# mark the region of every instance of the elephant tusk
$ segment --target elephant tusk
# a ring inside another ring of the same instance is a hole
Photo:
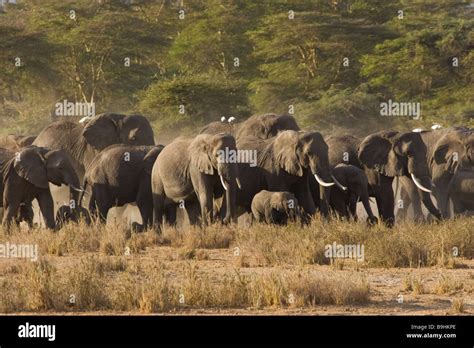
[[[77,187],[73,185],[69,185],[72,189],[78,192],[86,192],[82,189],[78,188]]]
[[[411,173],[411,177],[416,186],[421,190],[425,192],[431,193],[432,191],[428,189],[421,185],[421,184],[418,180],[413,173]]]
[[[314,176],[317,181],[321,186],[328,187],[332,186],[336,183],[327,183],[322,180],[317,174],[314,174]]]
[[[222,176],[223,175],[218,176],[220,177],[221,183],[224,189],[227,191],[228,189],[226,185]]]
[[[240,190],[242,189],[242,186],[239,178],[237,177],[236,176],[236,181],[237,185]]]
[[[334,175],[331,174],[331,177],[336,185],[337,185],[338,188],[344,191],[347,191],[347,187],[343,186],[334,176]]]

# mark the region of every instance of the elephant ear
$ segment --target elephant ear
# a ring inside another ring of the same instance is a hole
[[[164,147],[163,145],[159,145],[154,147],[147,153],[143,159],[144,163],[144,169],[146,173],[151,175],[152,169],[156,159],[163,149]]]
[[[37,187],[45,189],[49,188],[46,166],[46,160],[44,156],[47,150],[40,148],[31,147],[24,150],[15,154],[15,158],[13,160],[13,167],[15,171],[18,175],[32,184]]]
[[[287,131],[280,132],[273,142],[273,151],[274,155],[275,165],[283,169],[290,174],[300,177],[303,175],[303,169],[301,165],[300,161],[297,155],[296,150],[299,141],[298,132],[289,130]]]
[[[189,147],[189,153],[191,160],[191,165],[197,167],[200,172],[210,175],[214,175],[214,170],[210,156],[210,145],[207,140],[209,135],[202,134],[204,135],[198,135],[192,142]]]
[[[438,143],[433,153],[433,157],[430,162],[434,162],[438,165],[444,165],[444,169],[450,173],[454,173],[460,164],[465,150],[463,145],[459,142],[450,140],[449,138]]]
[[[382,134],[378,133],[373,135],[366,137],[360,145],[359,147],[358,154],[359,160],[366,166],[386,176],[392,177],[397,176],[403,176],[403,165],[397,154],[394,151],[392,141]]]
[[[101,150],[111,145],[116,143],[120,143],[119,132],[120,123],[120,119],[124,115],[106,114],[101,114],[91,119],[84,127],[82,135],[86,139],[87,143],[93,146],[96,150]]]

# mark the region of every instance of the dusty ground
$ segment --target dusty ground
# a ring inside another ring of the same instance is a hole
[[[267,227],[261,225],[259,230],[239,231],[227,240],[223,231],[216,227],[208,234],[194,231],[192,238],[185,234],[185,239],[158,238],[151,232],[126,238],[122,237],[122,232],[109,227],[104,231],[84,231],[83,227],[57,233],[39,231],[31,233],[20,232],[2,237],[3,242],[38,243],[42,256],[37,263],[22,259],[0,258],[1,312],[13,314],[155,314],[251,314],[296,315],[303,314],[326,315],[444,315],[451,314],[474,315],[474,259],[462,255],[434,265],[391,267],[371,266],[370,261],[389,251],[377,250],[366,240],[369,263],[346,259],[327,264],[304,262],[308,250],[298,250],[301,230],[294,229],[296,244],[292,246],[292,241],[282,241],[274,234],[246,242],[248,233],[262,236]],[[456,231],[466,228],[463,235],[471,243],[472,219],[455,226]],[[320,292],[330,292],[335,294],[332,300],[322,300]],[[353,233],[356,239],[359,232],[345,229],[345,225],[335,225],[344,233]],[[465,255],[473,246],[469,244],[462,247]],[[279,285],[288,277],[294,279],[287,285]],[[439,247],[431,243],[430,256]],[[239,292],[248,292],[245,299],[239,298]],[[313,278],[322,284],[312,288]],[[280,259],[268,259],[273,254],[281,255]],[[71,293],[76,299],[73,304],[69,303]],[[293,261],[302,256],[302,262],[291,262],[286,255]],[[182,303],[177,298],[186,293]],[[310,304],[308,298],[320,299]],[[361,226],[360,233],[369,233]],[[329,230],[330,238],[337,238]],[[457,245],[466,242],[451,241]],[[377,231],[374,236],[381,238]]]

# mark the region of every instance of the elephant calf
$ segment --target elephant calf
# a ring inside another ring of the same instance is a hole
[[[363,170],[353,165],[347,164],[339,164],[333,169],[332,173],[341,184],[347,188],[347,190],[342,190],[337,187],[331,188],[330,199],[330,203],[331,209],[341,217],[349,218],[352,217],[356,219],[356,210],[357,202],[360,200],[363,204],[368,216],[367,221],[370,224],[375,224],[377,220],[372,211],[369,203],[368,180],[366,175]]]
[[[89,211],[83,207],[72,208],[68,205],[64,205],[60,206],[56,214],[56,227],[59,229],[68,222],[73,222],[77,223],[82,218],[88,226],[91,222]]]
[[[474,211],[474,172],[471,170],[459,170],[454,175],[450,182],[448,190],[448,197],[452,200],[453,204],[454,214],[461,214],[465,213],[469,211]]]
[[[151,173],[154,163],[164,146],[160,145],[156,146],[137,146],[121,144],[117,144],[106,148],[95,157],[87,169],[84,178],[84,191],[89,184],[91,188],[91,198],[89,204],[89,210],[92,217],[99,217],[102,222],[106,222],[107,214],[110,208],[117,206],[122,206],[128,203],[136,202],[140,212],[143,221],[142,225],[134,224],[136,230],[141,231],[152,223],[153,205],[151,187]]]
[[[284,191],[278,192],[273,192],[265,190],[262,190],[254,196],[251,204],[251,208],[254,219],[259,222],[264,222],[268,224],[274,224],[283,225],[287,224],[289,220],[295,221],[299,210],[298,201],[293,193]]]

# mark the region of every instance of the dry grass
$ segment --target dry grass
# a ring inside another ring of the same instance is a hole
[[[373,292],[363,271],[375,267],[421,267],[434,265],[447,269],[461,267],[460,258],[470,258],[474,256],[472,219],[460,219],[431,225],[400,224],[393,229],[377,226],[369,229],[363,224],[335,221],[328,223],[314,221],[310,226],[302,227],[295,224],[283,227],[256,225],[249,228],[216,225],[205,228],[191,228],[185,232],[167,227],[161,236],[151,231],[135,234],[120,225],[67,225],[58,232],[16,229],[7,234],[0,232],[0,243],[38,244],[40,257],[37,262],[20,259],[0,261],[0,312],[115,311],[151,313],[164,313],[203,309],[222,309],[310,308],[327,305],[356,305],[369,303]],[[334,243],[342,244],[359,244],[364,246],[364,261],[328,258],[324,255],[325,245]],[[464,284],[443,273],[430,290],[433,294],[451,295],[463,289]],[[415,295],[427,294],[425,279],[418,275],[404,278],[401,287]],[[455,300],[451,310],[460,314],[466,307],[462,300]],[[215,258],[216,249],[225,250],[219,254],[226,259]],[[331,265],[321,273],[319,265]],[[455,246],[457,251],[455,256],[452,251]]]
[[[424,225],[419,225],[407,222],[399,225],[392,229],[379,225],[369,229],[363,224],[350,224],[346,222],[334,221],[329,224],[324,224],[319,221],[314,222],[311,226],[301,228],[298,224],[282,227],[255,225],[248,229],[238,231],[233,245],[238,246],[253,266],[263,266],[287,264],[301,265],[314,263],[319,264],[327,264],[331,261],[324,255],[325,246],[334,242],[341,244],[355,244],[364,245],[365,266],[372,267],[412,267],[438,265],[449,267],[459,257],[473,258],[474,251],[473,221],[468,219],[459,219],[438,224]],[[453,256],[453,248],[457,248],[458,256]],[[342,268],[343,264],[338,263],[335,267]]]

